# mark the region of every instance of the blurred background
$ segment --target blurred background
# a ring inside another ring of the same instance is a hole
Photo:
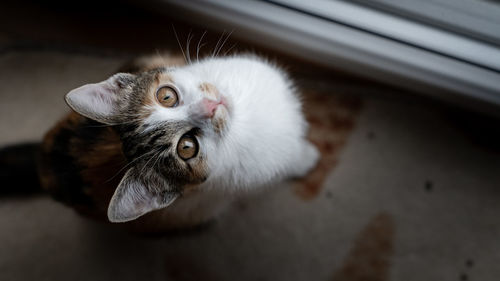
[[[44,133],[69,111],[62,98],[67,92],[83,84],[104,80],[129,60],[144,54],[170,53],[190,57],[221,56],[252,52],[268,58],[287,70],[302,92],[305,112],[311,127],[309,137],[320,149],[322,157],[317,168],[305,179],[283,182],[274,188],[238,201],[212,225],[201,230],[155,237],[140,237],[82,217],[45,195],[0,197],[0,280],[388,280],[497,280],[500,275],[500,56],[500,2],[483,0],[355,0],[351,1],[319,0],[300,1],[290,0],[211,0],[85,1],[75,2],[18,0],[1,2],[0,10],[0,145],[40,141]]]

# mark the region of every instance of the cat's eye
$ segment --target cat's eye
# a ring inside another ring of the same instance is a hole
[[[198,152],[199,148],[198,142],[194,136],[187,135],[183,135],[185,136],[182,136],[178,143],[177,148],[177,152],[178,154],[181,159],[186,160],[190,159],[196,156]]]
[[[167,86],[162,86],[157,90],[156,94],[156,98],[157,100],[162,106],[167,107],[174,107],[178,105],[178,97],[177,93],[173,87]]]

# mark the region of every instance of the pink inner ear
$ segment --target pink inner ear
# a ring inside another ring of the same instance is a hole
[[[110,98],[106,95],[106,94],[101,91],[98,91],[97,94],[103,101],[105,101]]]
[[[112,222],[124,222],[133,220],[151,211],[166,207],[175,201],[179,194],[177,193],[169,193],[165,194],[161,193],[151,193],[140,179],[140,174],[134,166],[127,171],[115,192],[108,208],[108,219]]]
[[[88,84],[71,91],[66,95],[66,101],[71,108],[82,115],[89,118],[103,123],[112,124],[117,123],[115,114],[119,108],[120,99],[118,95],[119,88],[116,82],[116,77],[114,76],[107,80],[94,84]]]

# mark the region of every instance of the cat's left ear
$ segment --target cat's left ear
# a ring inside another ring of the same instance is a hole
[[[74,110],[84,116],[99,122],[111,125],[117,124],[123,122],[121,112],[127,104],[127,97],[126,92],[131,91],[131,86],[136,75],[125,73],[119,73],[112,76],[108,79],[99,83],[85,85],[71,91],[66,95],[65,99],[68,105]]]
[[[168,186],[164,186],[163,181],[160,177],[156,178],[152,175],[146,179],[144,173],[143,175],[138,167],[131,167],[125,174],[117,188],[110,202],[108,209],[108,219],[112,222],[125,222],[133,220],[151,211],[167,207],[175,201],[181,195],[178,192],[165,190]],[[154,186],[152,185],[162,184],[162,186]]]

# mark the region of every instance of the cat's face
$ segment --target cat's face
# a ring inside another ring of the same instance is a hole
[[[231,105],[217,87],[208,81],[203,81],[184,68],[167,69],[163,68],[136,74],[119,73],[105,81],[95,84],[89,84],[76,89],[67,94],[66,101],[74,110],[87,117],[106,124],[115,125],[122,139],[123,151],[129,162],[129,166],[111,201],[108,211],[110,221],[121,222],[134,219],[150,211],[168,206],[188,187],[204,182],[210,176],[210,167],[208,159],[218,153],[218,145],[230,126]]]

